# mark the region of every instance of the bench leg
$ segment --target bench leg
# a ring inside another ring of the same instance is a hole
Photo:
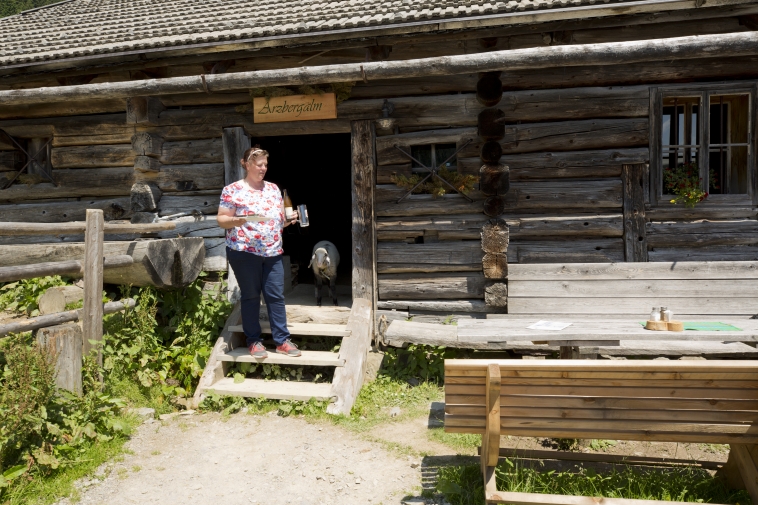
[[[729,475],[729,471],[730,463],[737,467],[744,487],[750,495],[753,503],[758,503],[758,471],[756,468],[755,460],[758,455],[758,447],[754,445],[750,446],[743,444],[731,444],[730,449],[729,459],[727,463],[724,467],[724,472],[728,482],[736,488],[736,474]]]
[[[495,468],[499,459],[500,431],[500,400],[501,378],[499,364],[489,364],[487,369],[486,382],[486,400],[487,412],[485,433],[482,437],[481,468],[484,482],[485,500],[497,492],[495,474]]]

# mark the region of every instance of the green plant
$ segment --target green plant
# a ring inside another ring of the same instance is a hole
[[[385,353],[382,369],[378,373],[395,379],[405,379],[414,378],[441,383],[444,378],[444,360],[458,357],[458,350],[442,347],[410,344],[406,349],[396,348],[388,349]]]
[[[728,490],[721,480],[702,469],[689,467],[640,470],[628,466],[605,473],[597,473],[594,469],[583,467],[570,471],[545,471],[521,465],[518,461],[503,459],[496,469],[497,488],[504,491],[598,497],[674,501],[730,503],[749,503],[750,498],[744,490]],[[470,505],[482,503],[484,497],[480,467],[476,465],[439,467],[437,490],[445,495],[446,499],[453,505]]]
[[[102,392],[98,378],[99,372],[92,357],[85,358],[82,372],[83,392],[81,396],[64,390],[56,390],[55,355],[50,349],[30,340],[28,335],[16,335],[3,340],[0,350],[3,368],[0,378],[0,496],[23,474],[27,480],[49,475],[59,469],[78,463],[81,454],[93,443],[107,441],[125,430],[126,426],[116,415],[124,403]]]
[[[44,277],[22,280],[6,284],[0,288],[0,310],[5,310],[20,313],[25,313],[32,317],[39,315],[38,304],[39,297],[49,288],[66,284],[66,280],[59,276]]]
[[[705,199],[709,196],[709,192],[702,189],[702,177],[699,176],[699,169],[697,163],[692,162],[680,164],[676,167],[671,167],[664,169],[664,186],[666,194],[671,194],[676,196],[669,202],[675,204],[682,203],[688,208],[693,208],[698,203]],[[711,190],[718,189],[718,183],[715,172],[712,169],[709,174],[709,186]]]
[[[427,174],[413,174],[409,177],[395,173],[391,177],[391,181],[398,186],[409,190],[413,188],[413,194],[430,194],[435,198],[446,194],[451,190],[450,186],[446,185],[436,177],[432,177],[422,184],[416,187]],[[456,189],[460,193],[467,194],[471,192],[478,181],[476,176],[468,174],[461,174],[456,171],[442,167],[437,173],[443,179]]]
[[[283,400],[279,402],[278,410],[278,414],[283,417],[287,417],[291,415],[304,415],[313,416],[325,412],[328,402],[311,399],[309,402],[297,401],[291,401]]]
[[[589,442],[589,448],[596,451],[602,451],[609,447],[617,446],[617,441],[611,440],[594,439]]]

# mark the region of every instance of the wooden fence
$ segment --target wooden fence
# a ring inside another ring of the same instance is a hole
[[[135,306],[135,301],[131,299],[102,303],[104,269],[124,267],[134,263],[131,255],[119,255],[104,257],[104,233],[149,233],[175,229],[175,224],[168,222],[144,224],[105,223],[103,211],[99,209],[87,209],[85,222],[53,223],[26,223],[6,222],[0,223],[0,236],[37,235],[67,235],[84,233],[84,255],[82,260],[75,260],[39,263],[19,266],[0,267],[0,283],[51,275],[70,275],[83,277],[83,308],[39,316],[0,325],[0,339],[11,333],[39,330],[37,338],[40,343],[50,346],[57,353],[58,387],[77,392],[81,392],[81,376],[82,356],[88,354],[92,348],[96,348],[98,364],[102,363],[103,316]]]

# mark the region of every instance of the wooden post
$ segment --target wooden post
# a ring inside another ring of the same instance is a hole
[[[758,471],[750,454],[750,452],[746,445],[742,444],[730,444],[730,456],[734,455],[734,457],[744,484],[753,502],[758,502]]]
[[[56,369],[57,373],[56,386],[76,393],[81,395],[82,389],[82,330],[77,323],[69,323],[40,329],[37,334],[37,340],[40,345],[45,346],[52,352],[56,353]]]
[[[98,349],[97,358],[98,365],[102,365],[102,351],[99,345],[102,341],[103,331],[103,304],[102,300],[103,282],[103,251],[104,229],[104,215],[101,209],[86,209],[86,223],[84,245],[85,246],[83,267],[84,297],[82,321],[83,329],[83,353],[88,354],[92,347],[97,345]]]
[[[352,299],[363,298],[372,301],[372,310],[375,310],[374,304],[376,279],[375,264],[375,256],[376,252],[374,222],[374,193],[376,165],[375,156],[375,133],[372,121],[366,120],[351,121],[352,181],[352,207],[353,211],[352,220]]]
[[[485,423],[485,433],[482,438],[481,459],[481,466],[485,488],[485,495],[497,491],[495,483],[495,468],[499,460],[500,426],[501,417],[500,404],[501,377],[499,364],[491,363],[487,366],[486,379],[485,401],[487,411]]]
[[[223,128],[222,138],[224,161],[225,185],[231,184],[244,178],[246,174],[243,169],[240,162],[246,150],[251,147],[251,143],[250,139],[245,131],[242,127]],[[228,264],[227,269],[228,274],[227,281],[227,296],[230,302],[234,303],[238,301],[241,296],[237,281],[233,271]]]
[[[648,174],[648,165],[644,164],[623,165],[622,177],[623,181],[623,210],[625,258],[627,262],[648,262],[645,217],[645,191]]]

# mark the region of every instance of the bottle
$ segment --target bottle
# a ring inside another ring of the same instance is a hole
[[[650,321],[652,321],[656,322],[661,320],[661,314],[659,308],[655,307],[653,307],[650,316]]]
[[[662,308],[662,320],[666,322],[669,322],[673,320],[673,315],[672,311],[667,308],[663,307],[665,308]]]
[[[286,189],[285,188],[283,195],[283,200],[285,211],[285,218],[288,222],[294,218],[293,206],[290,198]]]

